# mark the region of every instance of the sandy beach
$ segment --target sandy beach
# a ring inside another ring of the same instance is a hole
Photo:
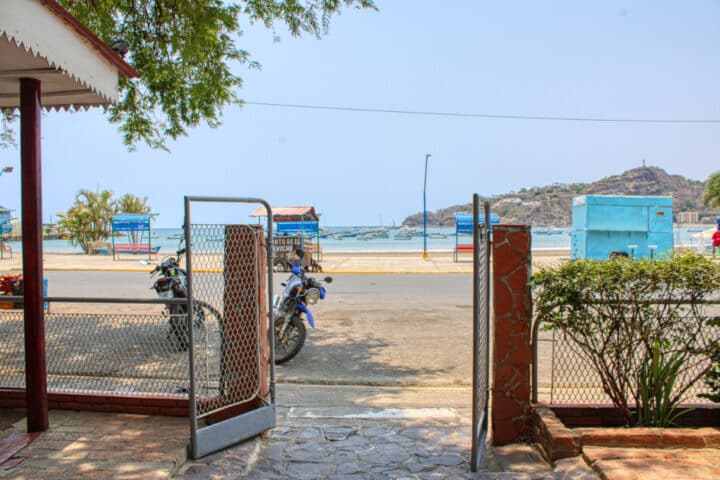
[[[452,252],[431,252],[428,260],[422,259],[421,252],[342,252],[324,253],[319,261],[325,273],[472,273],[472,256],[468,254],[461,254],[457,263]],[[162,254],[155,259],[150,260],[150,265],[142,265],[141,260],[148,260],[144,255],[123,255],[115,260],[109,255],[89,255],[73,253],[45,253],[43,258],[44,270],[103,271],[148,271],[163,258]],[[534,268],[545,266],[569,258],[570,254],[569,249],[554,249],[550,250],[532,250]],[[7,273],[22,271],[22,255],[14,255],[12,259],[0,259],[0,272]]]

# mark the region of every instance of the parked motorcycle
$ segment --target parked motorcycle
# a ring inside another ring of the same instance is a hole
[[[160,274],[153,284],[151,288],[155,290],[159,298],[165,299],[178,298],[187,298],[188,294],[187,285],[187,273],[180,266],[182,256],[185,252],[185,248],[181,248],[176,252],[176,256],[168,256],[150,272],[151,277]],[[183,304],[166,304],[163,313],[168,316],[169,329],[168,338],[174,337],[180,351],[186,351],[189,346],[189,338],[187,312],[187,306]],[[198,333],[204,330],[207,322],[214,316],[219,325],[222,319],[218,311],[207,302],[193,299],[193,328],[198,329]]]
[[[326,290],[317,280],[306,275],[304,269],[297,264],[293,264],[291,274],[287,281],[281,284],[284,288],[282,294],[273,297],[273,313],[275,333],[275,364],[283,364],[296,356],[303,346],[306,339],[307,332],[302,318],[304,314],[309,325],[314,328],[314,318],[308,307],[325,298]],[[297,250],[296,254],[300,259],[304,259],[306,254],[301,250]],[[332,282],[332,278],[328,276],[322,280],[328,284]]]

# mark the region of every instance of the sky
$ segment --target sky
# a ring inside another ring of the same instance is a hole
[[[259,72],[236,66],[245,83],[239,95],[248,102],[470,115],[427,115],[253,105],[227,107],[220,128],[198,127],[170,145],[170,154],[141,146],[132,153],[122,144],[122,137],[100,108],[80,113],[50,112],[44,115],[42,135],[43,175],[43,220],[48,223],[70,207],[81,188],[148,197],[159,227],[181,227],[185,195],[264,198],[273,206],[312,205],[321,213],[321,225],[399,225],[407,216],[423,210],[423,189],[429,211],[470,202],[474,193],[489,196],[552,183],[592,182],[645,164],[701,181],[720,168],[720,1],[611,0],[595,1],[376,0],[379,11],[346,9],[332,21],[327,36],[294,38],[284,31],[246,25],[238,44],[263,65]],[[0,177],[0,205],[20,211],[20,162],[18,149],[0,150],[0,166],[13,165],[15,170]],[[203,223],[247,223],[247,212],[237,205],[197,205],[191,221]],[[714,123],[666,123],[559,121],[477,117],[487,115],[627,119],[718,120]],[[425,159],[428,153],[427,184],[424,188]]]

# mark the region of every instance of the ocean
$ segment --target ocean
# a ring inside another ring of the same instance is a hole
[[[364,240],[357,236],[340,238],[320,238],[320,245],[324,252],[410,252],[423,250],[423,236],[415,236],[409,239],[399,240],[393,238],[394,231],[390,231],[390,238],[374,238],[370,240]],[[570,249],[570,227],[561,227],[546,230],[532,231],[532,249]],[[428,234],[433,236],[427,239],[427,251],[452,251],[456,243],[471,243],[471,236],[461,236],[456,240],[454,227],[428,227]],[[160,252],[171,253],[179,249],[180,241],[177,237],[182,234],[181,228],[155,228],[153,232],[152,245],[160,245]],[[698,240],[692,236],[713,226],[679,226],[674,228],[675,246],[697,246]],[[80,247],[72,246],[68,240],[44,240],[43,245],[44,250],[49,253],[82,253]],[[368,230],[372,227],[323,227],[329,233]],[[20,241],[10,241],[6,243],[11,246],[16,253],[22,250]],[[126,239],[122,238],[117,241],[125,243]],[[422,234],[422,226],[416,230]]]

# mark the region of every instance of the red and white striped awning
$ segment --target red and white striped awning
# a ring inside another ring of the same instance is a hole
[[[138,77],[139,73],[54,0],[0,0],[0,108],[18,108],[20,104],[20,78],[32,78],[42,81],[41,102],[44,108],[75,109],[110,105],[118,100],[118,79],[120,75],[130,78]]]

